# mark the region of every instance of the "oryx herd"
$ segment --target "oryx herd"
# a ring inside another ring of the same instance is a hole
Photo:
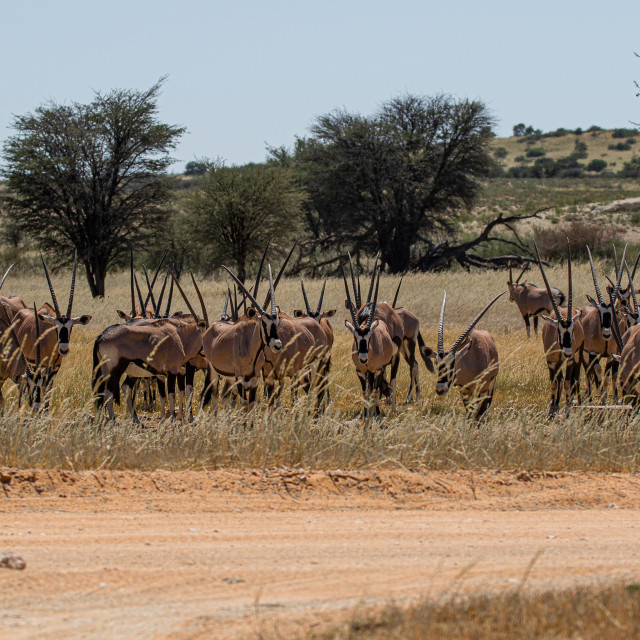
[[[164,256],[151,279],[144,267],[145,297],[142,293],[131,255],[130,277],[131,311],[117,310],[123,322],[106,327],[94,340],[92,386],[96,416],[115,419],[114,407],[124,395],[131,420],[140,422],[134,398],[139,387],[144,394],[146,410],[154,409],[157,392],[161,418],[193,420],[194,378],[200,370],[205,376],[198,407],[216,413],[220,403],[237,403],[249,409],[256,403],[261,384],[265,403],[279,405],[285,381],[289,381],[293,397],[302,392],[313,404],[313,411],[323,411],[332,401],[329,390],[334,334],[329,320],[337,310],[323,310],[326,278],[316,307],[311,306],[303,280],[300,287],[305,309],[286,314],[276,303],[276,289],[294,249],[289,254],[275,278],[270,264],[265,265],[269,287],[262,305],[258,300],[268,247],[266,246],[253,288],[247,287],[229,268],[223,267],[232,280],[220,319],[211,321],[194,275],[190,274],[201,307],[198,315],[173,270],[168,267],[158,296],[153,292],[164,262]],[[443,396],[452,385],[459,388],[468,419],[480,420],[491,405],[499,363],[497,347],[490,333],[475,326],[506,290],[494,296],[447,350],[444,343],[445,290],[439,318],[436,350],[425,345],[417,315],[397,304],[401,281],[391,304],[379,299],[381,269],[376,256],[364,299],[359,280],[349,255],[348,274],[342,269],[349,319],[344,322],[352,337],[352,360],[363,391],[363,417],[380,417],[382,396],[387,398],[394,413],[397,409],[396,384],[401,358],[408,364],[410,379],[407,403],[420,399],[418,352],[429,371],[436,374],[436,393]],[[591,253],[587,248],[596,295],[587,306],[574,310],[570,244],[567,239],[568,297],[550,285],[536,246],[537,261],[545,287],[520,282],[525,268],[515,281],[509,267],[508,292],[524,317],[528,337],[531,317],[537,334],[539,316],[543,317],[542,341],[551,383],[550,416],[558,411],[564,386],[567,407],[580,400],[580,371],[586,370],[587,396],[605,403],[610,379],[617,402],[619,380],[624,400],[640,405],[637,372],[640,367],[640,313],[633,281],[639,260],[631,270],[626,261],[626,247],[620,262],[615,257],[615,282],[610,280],[605,299],[600,288]],[[78,255],[74,259],[67,311],[61,314],[44,257],[42,262],[53,305],[30,306],[17,297],[0,296],[2,343],[0,358],[0,384],[10,377],[34,411],[47,407],[50,390],[69,346],[73,324],[87,324],[92,316],[72,316]],[[171,312],[174,285],[189,311]],[[629,282],[625,289],[621,284],[624,275]],[[11,266],[0,282],[2,288]]]

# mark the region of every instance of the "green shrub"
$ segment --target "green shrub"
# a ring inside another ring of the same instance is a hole
[[[508,155],[508,150],[504,147],[499,147],[494,150],[494,156],[499,159],[503,159],[504,158]]]
[[[624,165],[619,174],[620,177],[629,178],[640,178],[640,157],[636,156],[629,161],[624,163]]]
[[[585,245],[588,245],[593,255],[604,257],[609,257],[611,252],[611,243],[621,237],[620,231],[613,226],[581,221],[573,221],[555,225],[551,228],[535,228],[534,237],[542,255],[548,258],[566,259],[567,251],[567,237],[571,240],[572,256],[582,259],[588,259]]]
[[[616,144],[612,144],[608,145],[608,149],[610,150],[623,151],[628,151],[631,149],[631,145],[626,142],[620,142]]]
[[[613,130],[612,137],[615,138],[626,138],[638,135],[639,131],[637,129],[619,128]]]
[[[598,173],[607,167],[607,161],[600,159],[594,159],[586,165],[586,170]]]
[[[544,148],[540,147],[535,147],[537,148],[531,148],[526,151],[526,156],[529,157],[535,157],[533,158],[540,157],[546,155],[546,152]]]

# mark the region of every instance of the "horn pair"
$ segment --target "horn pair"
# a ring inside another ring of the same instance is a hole
[[[259,304],[254,296],[244,285],[230,269],[224,265],[221,265],[233,279],[243,293],[251,302],[261,315],[269,315],[261,305]],[[271,317],[275,317],[277,313],[277,308],[275,298],[275,289],[272,275],[271,264],[268,265],[269,279],[269,293],[265,307],[270,299],[271,303]]]
[[[525,272],[527,268],[526,264],[522,269],[519,275],[515,281],[513,279],[512,267],[512,263],[510,260],[509,265],[509,284],[518,284],[522,276]]]
[[[563,320],[556,302],[541,261],[537,245],[534,240],[534,245],[536,254],[537,262],[540,270],[555,313],[560,323]],[[567,321],[570,322],[572,318],[572,279],[571,256],[570,240],[567,237],[568,257],[568,293],[567,316]]]
[[[376,311],[379,288],[380,274],[378,267],[379,252],[375,259],[367,300],[364,307],[372,304],[372,308],[368,314],[366,328],[370,329]],[[352,315],[354,326],[359,327],[360,323],[357,316],[357,311],[354,307],[351,297],[344,269],[342,269],[344,283],[347,296],[347,303]],[[356,281],[355,273],[351,257],[349,252],[349,262],[350,266],[352,283],[357,306],[360,308],[361,301],[360,296],[359,285]],[[374,285],[375,287],[375,296],[374,293]]]
[[[173,270],[168,267],[166,267],[173,280],[196,323],[198,323],[200,320],[179,282],[179,281]],[[207,327],[209,326],[208,316],[203,298],[194,276],[190,270],[190,275],[195,289],[201,305],[202,317]]]
[[[493,298],[472,321],[458,338],[448,351],[454,353],[467,337],[471,331],[490,308],[500,297],[506,293],[506,290],[505,290]],[[443,330],[445,309],[446,305],[446,291],[444,291],[443,301],[440,314],[438,326],[438,340],[437,347],[439,356],[443,357],[445,353],[444,348]]]
[[[307,313],[310,317],[319,315],[321,311],[325,290],[327,278],[325,277],[318,304],[315,314],[311,310],[308,299],[305,289],[303,279],[301,279],[301,284],[303,296]]]
[[[68,305],[66,313],[67,318],[71,317],[72,307],[73,302],[77,269],[77,250],[75,250],[74,255],[73,269]],[[40,254],[51,295],[56,315],[58,319],[62,317],[58,304],[47,266],[42,252]]]

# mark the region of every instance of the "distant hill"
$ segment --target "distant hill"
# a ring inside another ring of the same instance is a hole
[[[533,132],[533,134],[494,139],[495,154],[506,172],[513,168],[538,166],[553,165],[548,159],[555,161],[572,157],[586,170],[591,164],[592,169],[586,174],[618,174],[625,164],[635,157],[640,160],[640,132],[635,128],[605,129],[593,127],[587,131],[573,131],[561,129],[550,133]],[[601,161],[592,164],[594,160]]]

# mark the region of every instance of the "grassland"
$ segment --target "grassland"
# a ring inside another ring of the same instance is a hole
[[[330,468],[400,467],[446,469],[459,468],[637,470],[640,432],[636,418],[627,423],[619,411],[593,413],[580,408],[549,423],[545,417],[550,387],[540,338],[526,339],[523,322],[514,304],[503,297],[480,323],[494,334],[502,362],[489,420],[479,428],[465,422],[461,401],[455,389],[443,398],[434,396],[434,378],[421,363],[422,399],[418,404],[400,406],[396,416],[385,406],[382,422],[368,425],[359,420],[361,394],[350,355],[351,340],[344,326],[343,285],[338,279],[328,281],[325,307],[339,309],[333,323],[336,333],[331,380],[332,407],[325,415],[315,418],[308,397],[291,404],[288,393],[282,408],[268,411],[261,402],[251,414],[236,409],[221,411],[217,417],[203,411],[193,424],[160,424],[156,418],[146,420],[144,428],[136,428],[121,411],[115,424],[96,424],[92,418],[90,378],[92,342],[101,330],[116,321],[115,308],[127,308],[127,277],[123,274],[111,278],[107,284],[109,295],[105,300],[93,300],[79,282],[73,311],[94,315],[90,325],[73,329],[71,353],[66,357],[54,387],[51,413],[34,417],[24,409],[17,411],[12,382],[5,383],[4,393],[10,400],[0,427],[0,465],[79,469],[110,468],[173,469],[234,467],[299,466]],[[419,315],[427,344],[434,345],[443,288],[448,290],[448,303],[445,324],[445,345],[452,343],[470,320],[494,294],[506,288],[505,272],[449,273],[406,276],[399,301]],[[44,279],[27,276],[8,281],[8,293],[20,294],[25,300],[43,302],[49,297]],[[303,306],[298,281],[284,279],[278,290],[278,303],[287,312]],[[210,280],[201,283],[211,318],[218,315],[222,307],[225,282]],[[593,287],[587,265],[575,269],[575,305],[584,304]],[[380,298],[391,298],[398,280],[383,276]],[[408,367],[400,365],[399,398],[402,402],[408,389]],[[566,274],[561,267],[549,271],[552,283],[566,290]],[[317,296],[322,283],[309,281],[306,288],[312,297]],[[63,292],[69,282],[55,278],[56,291]],[[601,264],[598,271],[604,276],[606,266]]]
[[[520,164],[515,158],[525,157],[525,164],[533,164],[536,158],[526,156],[528,150],[533,148],[545,150],[544,157],[556,160],[567,157],[573,153],[577,142],[587,144],[586,158],[581,158],[580,162],[586,165],[592,160],[601,159],[607,162],[607,170],[615,174],[623,167],[624,163],[629,161],[640,152],[637,148],[638,137],[630,138],[636,141],[629,145],[630,149],[623,151],[609,148],[610,144],[614,146],[625,142],[627,138],[613,138],[613,130],[600,130],[591,132],[584,132],[578,135],[572,133],[559,137],[545,137],[535,140],[530,137],[519,137],[497,138],[494,143],[495,148],[504,148],[508,154],[501,160],[506,169]]]

